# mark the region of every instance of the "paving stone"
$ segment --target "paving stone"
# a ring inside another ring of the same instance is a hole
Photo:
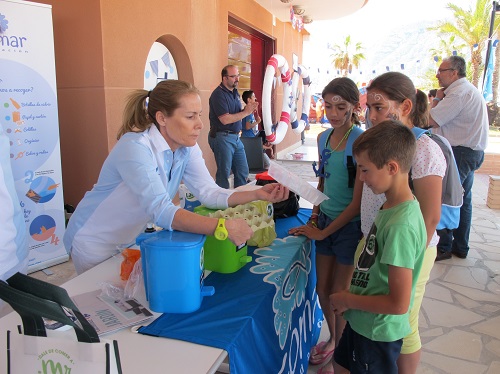
[[[499,317],[491,318],[482,322],[478,323],[470,328],[476,332],[491,336],[497,339],[500,339],[500,315]]]
[[[426,344],[425,349],[435,353],[439,353],[444,355],[476,362],[479,360],[483,346],[481,341],[481,337],[479,334],[467,332],[455,329],[446,334],[438,337],[427,343]]]
[[[494,252],[482,251],[483,256],[485,256],[485,257],[493,262],[498,264],[500,261],[500,253]],[[485,263],[486,265],[486,260]]]
[[[421,338],[434,337],[440,336],[443,335],[443,329],[441,328],[435,328],[425,331],[421,331],[420,334]]]
[[[432,366],[441,370],[446,373],[461,374],[480,374],[485,373],[489,366],[480,364],[436,354],[423,351],[421,361]]]
[[[466,296],[473,300],[480,302],[499,302],[499,297],[492,293],[479,290],[450,283],[442,282],[438,282],[442,285],[465,296]]]
[[[488,290],[497,295],[500,295],[500,285],[496,282],[490,282],[487,287]],[[500,302],[500,297],[499,300],[496,302]]]
[[[497,304],[498,305],[487,304],[483,304],[474,311],[476,311],[481,313],[487,315],[491,316],[495,314],[500,310],[500,306]]]
[[[485,345],[486,348],[491,352],[500,358],[500,340],[494,339],[491,340],[491,341],[486,344]],[[500,373],[500,371],[497,372]]]
[[[457,301],[463,306],[467,309],[471,310],[472,309],[480,307],[482,304],[479,303],[469,298],[459,294],[455,294],[454,296]]]
[[[500,261],[486,260],[488,261],[484,261],[484,265],[488,267],[494,274],[500,274]],[[500,254],[499,255],[500,257]]]
[[[425,293],[425,297],[431,298],[439,300],[450,303],[454,302],[453,301],[450,290],[444,287],[437,285],[433,283],[429,283],[426,287]]]
[[[500,237],[498,229],[494,223],[493,226],[495,227],[486,227],[476,224],[473,226],[475,227],[475,231],[476,233],[485,234],[489,234],[495,236],[499,241]]]
[[[486,270],[475,267],[460,267],[456,266],[456,267],[451,268],[444,278],[444,281],[468,287],[484,290],[489,279],[488,274]]]
[[[433,267],[430,274],[429,280],[427,284],[431,284],[433,280],[440,279],[448,270],[449,269],[445,262],[436,262]]]
[[[498,228],[496,224],[488,219],[478,219],[474,222],[474,226],[476,230],[480,230],[480,228]]]
[[[465,326],[484,320],[484,317],[474,312],[467,310],[462,307],[436,300],[424,298],[422,305],[429,320],[431,326],[456,327]]]
[[[492,362],[486,374],[496,374],[500,373],[500,361],[496,361]]]

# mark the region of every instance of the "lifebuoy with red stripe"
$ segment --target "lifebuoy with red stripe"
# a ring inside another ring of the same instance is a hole
[[[296,134],[300,134],[309,123],[309,110],[310,106],[311,94],[310,88],[311,82],[307,69],[301,65],[298,65],[297,71],[294,71],[292,82],[292,94],[295,95],[294,105],[292,105],[291,112],[291,125],[292,129]],[[298,85],[300,77],[302,77],[302,86],[303,90],[302,101],[302,111],[301,115],[300,120],[298,120],[297,109],[297,103],[299,98],[299,94]]]
[[[292,92],[292,86],[291,73],[286,59],[279,54],[272,55],[267,64],[264,78],[262,98],[262,103],[263,125],[267,140],[273,144],[277,144],[281,142],[285,136],[290,122],[290,111],[293,99]],[[276,72],[280,72],[280,78],[283,85],[283,104],[279,122],[274,126],[272,122],[271,105],[271,95]]]

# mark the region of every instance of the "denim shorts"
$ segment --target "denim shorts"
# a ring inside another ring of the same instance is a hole
[[[338,263],[345,265],[353,265],[354,260],[354,256],[358,243],[362,236],[360,221],[350,222],[325,239],[315,241],[316,253],[327,256],[336,256]],[[323,213],[320,213],[318,220],[318,228],[322,229],[328,226],[333,220]]]
[[[349,370],[351,374],[364,373],[373,373],[398,374],[397,360],[400,354],[402,343],[402,339],[392,342],[383,342],[373,341],[357,333],[351,328],[349,323],[347,322],[339,343],[334,352],[334,358],[336,363]]]

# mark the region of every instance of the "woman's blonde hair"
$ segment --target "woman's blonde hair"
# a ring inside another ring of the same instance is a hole
[[[147,130],[153,123],[158,127],[155,117],[156,113],[160,111],[169,118],[179,106],[181,97],[190,94],[199,94],[199,90],[189,82],[178,80],[166,80],[157,84],[155,88],[151,91],[141,90],[135,90],[128,96],[123,115],[122,125],[117,136],[118,139],[125,134],[129,132],[139,132]]]

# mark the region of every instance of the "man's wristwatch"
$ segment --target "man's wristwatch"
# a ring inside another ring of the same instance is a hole
[[[225,226],[225,219],[221,218],[218,221],[217,226],[214,232],[214,237],[219,240],[225,240],[228,236],[228,232]]]
[[[434,96],[433,100],[438,102],[442,100],[441,98],[435,97]]]

